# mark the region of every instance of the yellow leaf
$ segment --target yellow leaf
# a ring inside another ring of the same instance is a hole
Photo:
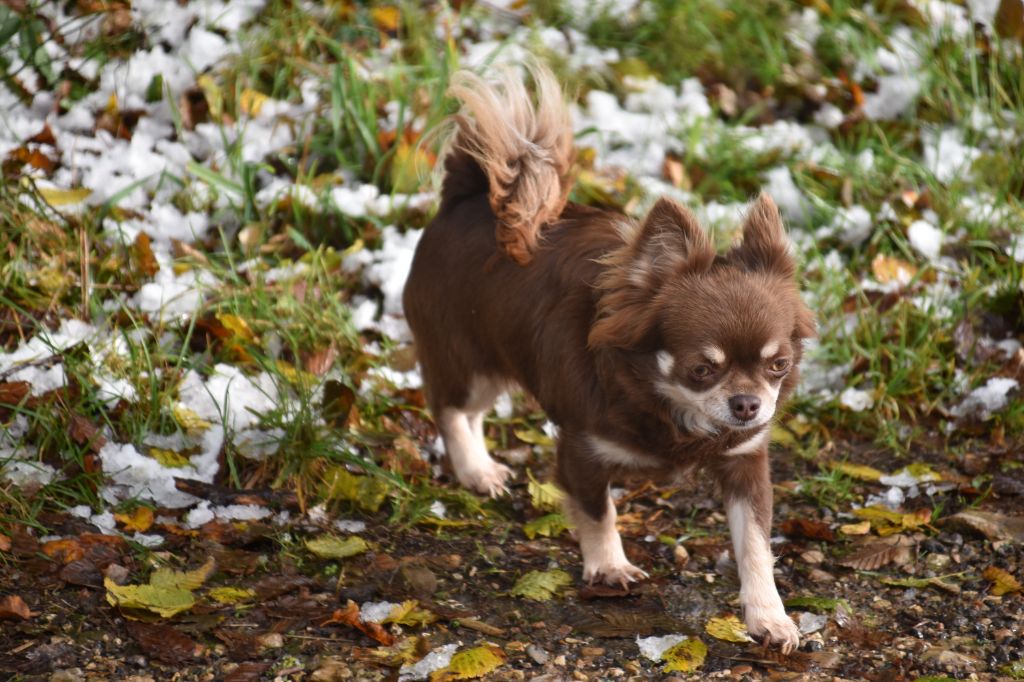
[[[327,469],[323,478],[323,497],[329,500],[340,500],[353,502],[362,509],[371,512],[376,512],[386,498],[388,490],[387,484],[373,476],[358,476],[350,473],[343,466],[334,466]]]
[[[872,262],[872,270],[875,277],[880,283],[886,283],[895,281],[901,284],[906,284],[910,282],[917,273],[916,267],[909,263],[900,259],[882,254],[878,254]]]
[[[742,643],[751,641],[744,624],[734,615],[731,614],[726,616],[711,618],[705,626],[705,631],[712,636],[723,641],[736,642]]]
[[[423,179],[428,177],[435,162],[435,158],[430,151],[421,145],[402,140],[397,144],[391,164],[391,176],[392,186],[396,192],[409,193],[417,191],[423,183]]]
[[[111,605],[130,609],[141,609],[151,611],[165,618],[169,618],[192,608],[195,602],[194,596],[190,590],[160,585],[130,585],[120,586],[105,577],[104,584],[107,591],[106,598]]]
[[[92,191],[86,188],[69,189],[47,188],[42,188],[38,190],[42,197],[50,206],[57,207],[77,204],[82,202],[90,196]]]
[[[572,583],[572,577],[564,571],[557,569],[549,571],[531,571],[520,577],[509,592],[510,596],[521,596],[536,601],[548,601],[556,595],[558,591]]]
[[[556,512],[539,517],[530,521],[523,526],[524,533],[529,539],[533,539],[537,536],[550,537],[556,537],[571,526],[563,514]]]
[[[565,493],[553,483],[549,482],[542,483],[536,480],[530,470],[527,470],[528,478],[528,491],[530,495],[532,506],[539,511],[543,511],[554,512],[559,510]]]
[[[205,74],[198,77],[196,82],[202,91],[209,108],[209,115],[212,120],[219,120],[223,112],[223,94],[219,84],[209,74]]]
[[[257,116],[264,103],[269,99],[268,95],[252,89],[246,88],[239,94],[239,107],[243,113],[252,116]]]
[[[379,31],[392,33],[397,30],[400,19],[400,11],[398,7],[392,6],[379,6],[370,9],[370,14]]]
[[[982,574],[985,579],[993,583],[990,589],[991,593],[996,596],[1000,596],[1006,594],[1021,592],[1023,587],[1018,580],[1011,574],[1005,570],[994,566],[989,566]]]
[[[152,526],[154,519],[154,514],[151,508],[143,506],[137,506],[131,514],[114,514],[115,520],[121,523],[126,532],[144,532]]]
[[[244,602],[253,601],[256,597],[256,592],[250,589],[226,586],[213,588],[208,591],[208,596],[215,601],[222,604],[234,604]]]
[[[841,525],[839,529],[842,534],[849,536],[859,536],[868,534],[870,530],[870,520],[865,520],[858,523]]]
[[[209,429],[213,424],[203,419],[195,412],[181,403],[177,403],[172,410],[174,418],[180,427],[190,434],[195,434]]]
[[[381,623],[394,623],[407,626],[417,626],[421,627],[431,624],[437,620],[437,616],[428,610],[420,608],[418,600],[407,600],[395,606]]]
[[[163,466],[169,468],[180,468],[190,465],[189,457],[172,450],[153,447],[150,447],[148,451],[149,456],[156,460]]]
[[[871,482],[877,482],[884,473],[879,470],[869,466],[856,464],[849,462],[833,462],[830,466],[834,469],[848,476],[859,480]]]
[[[216,313],[216,319],[237,339],[245,342],[252,343],[256,341],[256,336],[244,319],[236,315],[228,313]]]
[[[666,665],[662,671],[666,672],[694,672],[702,666],[707,654],[707,646],[698,639],[686,639],[665,651],[662,655],[662,660],[666,661]]]
[[[429,678],[431,682],[446,682],[450,680],[460,680],[480,678],[490,673],[502,665],[506,659],[504,652],[498,647],[485,645],[456,653],[452,658],[448,666],[432,673]]]
[[[319,557],[325,559],[343,559],[363,553],[369,549],[369,544],[359,536],[350,536],[344,539],[330,535],[324,535],[306,542],[307,549]]]
[[[316,376],[312,373],[300,370],[290,363],[284,360],[278,359],[275,364],[278,370],[281,374],[290,384],[299,386],[303,385],[308,386],[316,382]]]
[[[514,432],[517,438],[526,443],[533,445],[538,445],[547,448],[555,447],[555,441],[540,430],[523,428],[524,429],[515,429]]]
[[[169,588],[177,588],[192,591],[203,585],[216,568],[216,562],[211,556],[203,565],[196,569],[186,572],[165,568],[155,569],[150,578],[150,585]]]

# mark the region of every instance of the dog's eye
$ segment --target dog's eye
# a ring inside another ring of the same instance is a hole
[[[691,370],[692,376],[697,379],[704,379],[712,374],[712,368],[707,365],[698,365]]]
[[[778,373],[786,371],[789,368],[790,362],[787,358],[777,358],[773,360],[770,366],[771,371]]]

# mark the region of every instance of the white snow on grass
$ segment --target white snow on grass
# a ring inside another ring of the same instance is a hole
[[[1005,408],[1009,403],[1009,393],[1019,387],[1018,380],[1007,377],[992,377],[982,386],[975,389],[959,404],[952,409],[951,413],[958,418],[973,417],[982,420],[989,418],[992,414]]]
[[[856,412],[860,412],[871,409],[874,404],[874,400],[871,394],[866,391],[852,387],[847,387],[839,396],[840,404],[849,409]]]

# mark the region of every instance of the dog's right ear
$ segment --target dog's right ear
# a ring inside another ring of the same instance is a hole
[[[716,255],[713,244],[692,213],[671,199],[662,198],[652,208],[630,242],[614,253],[604,262],[607,268],[597,284],[603,292],[598,303],[597,317],[588,337],[589,347],[608,346],[634,349],[650,334],[656,312],[654,302],[657,293],[670,278],[685,272],[697,272],[709,269]]]

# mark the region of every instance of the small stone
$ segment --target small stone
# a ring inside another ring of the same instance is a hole
[[[752,672],[752,666],[748,665],[740,665],[731,667],[731,673],[734,675],[743,675],[748,674]]]
[[[282,634],[272,632],[256,637],[262,649],[274,649],[283,647],[284,643]]]
[[[805,563],[814,565],[821,564],[824,560],[824,554],[819,550],[814,549],[803,552],[800,556]]]
[[[565,656],[560,654],[553,659],[552,663],[557,666],[566,666],[566,660]]]
[[[529,644],[526,649],[527,653],[533,661],[540,665],[544,665],[549,661],[550,657],[548,653],[542,648],[534,644]]]
[[[925,559],[925,564],[927,568],[938,573],[942,572],[951,562],[951,557],[947,554],[929,554]]]
[[[581,650],[581,655],[585,657],[596,657],[604,655],[605,649],[601,647],[583,647]]]
[[[827,571],[815,568],[809,572],[808,576],[811,581],[817,583],[831,583],[835,582],[835,576]]]
[[[1000,642],[1006,639],[1014,636],[1013,631],[1008,628],[1001,628],[991,633],[996,642]]]
[[[585,682],[591,678],[588,675],[580,671],[573,671],[573,679],[578,680]]]
[[[483,552],[486,558],[493,563],[498,563],[505,559],[506,554],[500,546],[494,545],[489,545],[484,548]]]
[[[81,682],[85,679],[82,671],[78,668],[71,668],[69,669],[59,670],[52,673],[49,678],[49,682]]]
[[[685,567],[689,561],[690,556],[688,551],[685,546],[681,544],[677,544],[673,551],[673,556],[676,567],[681,569]]]

